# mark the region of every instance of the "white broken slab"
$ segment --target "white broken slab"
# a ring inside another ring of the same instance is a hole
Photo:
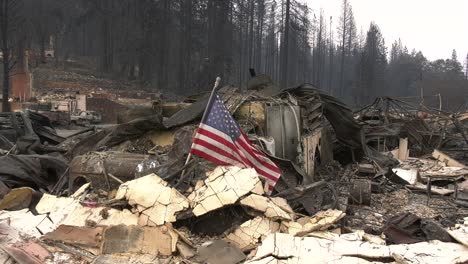
[[[138,225],[138,216],[125,209],[122,211],[115,209],[108,209],[108,210],[104,207],[91,208],[89,207],[77,206],[75,210],[64,219],[60,224],[74,226],[86,226],[89,221],[95,222],[98,225],[103,225],[110,226],[123,224],[126,225]],[[105,219],[100,212],[103,210],[107,210],[107,216]]]
[[[121,185],[118,190],[116,195],[116,199],[124,199],[128,200],[129,204],[137,208],[140,213],[147,216],[151,221],[157,225],[162,225],[167,222],[175,222],[177,213],[186,209],[189,207],[189,202],[187,198],[181,194],[175,189],[167,185],[169,184],[154,174],[153,174],[127,182]]]
[[[263,212],[266,217],[276,220],[280,219],[283,220],[294,220],[294,212],[285,199],[278,197],[273,198],[261,196],[256,194],[252,194],[247,197],[241,200],[240,203],[242,205],[247,206],[258,211]]]
[[[8,224],[12,228],[23,234],[26,234],[32,237],[39,237],[43,234],[53,231],[55,228],[55,224],[51,222],[47,215],[35,215],[30,212],[29,209],[25,209],[17,211],[0,211],[0,221]]]
[[[250,193],[253,193],[261,195],[264,193],[262,183],[256,171],[252,168],[242,169],[238,167],[231,166],[229,167],[218,167],[212,172],[208,174],[208,178],[204,181],[204,185],[200,185],[190,194],[188,198],[191,202],[191,206],[193,209],[193,214],[196,216],[200,216],[209,212],[227,205],[233,204],[239,200],[242,197]]]
[[[36,206],[36,210],[39,214],[43,214],[59,212],[64,213],[64,210],[69,209],[74,209],[78,204],[79,206],[79,201],[76,199],[69,197],[59,197],[52,195],[48,194],[44,194],[39,202]]]
[[[330,209],[325,211],[321,211],[311,217],[303,217],[294,222],[293,221],[289,222],[283,222],[284,229],[286,229],[288,233],[292,235],[301,236],[306,235],[314,231],[320,231],[325,230],[329,228],[343,218],[346,214],[339,210]]]
[[[386,246],[374,245],[360,241],[349,241],[339,238],[335,240],[311,237],[298,237],[288,234],[275,233],[268,236],[257,250],[255,257],[249,263],[265,263],[261,260],[271,256],[275,259],[280,259],[286,263],[302,264],[317,263],[363,263],[361,262],[349,262],[349,259],[343,259],[344,255],[353,256],[363,256],[378,260],[391,257],[390,251]],[[355,260],[364,260],[358,258]]]
[[[412,263],[417,264],[426,263],[430,264],[435,263],[445,263],[449,264],[464,263],[468,262],[468,248],[462,245],[454,243],[447,243],[436,240],[433,241],[416,243],[414,244],[405,244],[388,246],[393,257],[400,263]]]
[[[464,224],[459,224],[455,225],[455,227],[448,230],[447,229],[448,232],[452,237],[454,239],[460,243],[468,247],[468,217],[464,218]]]
[[[419,177],[419,173],[418,169],[410,169],[408,170],[400,168],[396,168],[398,169],[392,169],[393,172],[399,177],[408,183],[412,185],[416,184],[418,181]]]
[[[340,237],[333,239],[327,239],[311,237],[295,237],[289,234],[276,233],[269,235],[258,249],[255,256],[248,263],[252,264],[269,263],[307,264],[314,263],[379,263],[379,260],[387,260],[390,258],[397,258],[398,263],[412,263],[416,264],[427,263],[462,263],[468,260],[468,249],[461,245],[453,243],[446,243],[438,241],[424,242],[407,245],[406,244],[389,246],[372,244],[367,242],[357,241],[349,241]],[[265,262],[266,259],[272,262]]]
[[[270,219],[262,217],[257,217],[244,223],[232,233],[228,235],[225,239],[227,241],[233,243],[239,247],[243,251],[251,249],[256,246],[259,242],[269,234],[274,233],[278,231],[280,226],[279,223],[275,222]]]
[[[47,194],[44,195],[36,207],[37,212],[42,215],[48,214],[49,217],[56,227],[61,224],[75,226],[86,226],[86,223],[90,221],[94,222],[99,225],[118,225],[122,224],[129,225],[136,225],[138,222],[138,215],[132,214],[129,210],[125,209],[122,211],[115,209],[107,209],[104,207],[90,207],[82,206],[77,199],[66,197],[58,197]],[[106,217],[104,218],[100,211],[107,210]]]

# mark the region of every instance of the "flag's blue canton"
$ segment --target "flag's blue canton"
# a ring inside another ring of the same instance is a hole
[[[218,95],[217,94],[215,99],[205,122],[205,124],[214,128],[228,135],[235,141],[240,137],[240,130],[237,124],[234,120],[226,107]]]

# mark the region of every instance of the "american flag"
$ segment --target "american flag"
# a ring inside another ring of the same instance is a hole
[[[253,146],[231,115],[219,96],[215,95],[212,103],[208,105],[207,113],[201,123],[194,138],[190,153],[199,156],[219,165],[232,165],[244,168],[254,168],[259,175],[267,181],[270,193],[272,191],[281,174],[279,168],[263,153]]]

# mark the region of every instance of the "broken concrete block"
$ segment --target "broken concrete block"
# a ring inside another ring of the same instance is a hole
[[[94,208],[86,207],[79,205],[68,215],[60,223],[65,225],[78,226],[86,226],[86,221],[92,221],[99,225],[103,225],[107,226],[124,224],[125,225],[138,225],[138,215],[132,214],[129,210],[125,209],[121,211],[113,208],[108,210],[107,213],[106,219],[102,218],[101,211],[106,207],[98,207]]]
[[[55,229],[55,224],[51,222],[47,215],[35,215],[31,213],[28,209],[24,209],[19,211],[10,211],[12,212],[4,211],[0,211],[0,221],[8,221],[9,226],[24,234],[34,237],[39,237],[46,233],[50,232]]]
[[[39,202],[36,206],[36,210],[39,214],[43,214],[59,212],[63,214],[69,211],[69,209],[74,210],[76,206],[80,205],[79,204],[79,201],[73,198],[69,197],[59,197],[52,195],[48,194],[44,194],[40,201]]]
[[[245,262],[250,264],[271,263],[293,263],[297,264],[322,263],[354,263],[358,264],[367,263],[379,263],[393,258],[399,263],[463,263],[468,260],[468,248],[458,244],[452,243],[446,243],[438,241],[424,242],[409,245],[405,244],[388,246],[372,244],[365,242],[353,240],[346,240],[342,236],[328,239],[317,238],[313,237],[295,237],[289,234],[276,233],[269,235],[258,249],[256,254],[250,261]]]
[[[131,181],[125,183],[120,186],[115,199],[128,199],[129,204],[137,208],[140,213],[146,215],[153,222],[157,225],[162,225],[167,222],[175,222],[177,213],[186,209],[189,207],[189,202],[186,197],[181,194],[176,190],[172,188],[163,180],[155,174],[153,174]]]
[[[360,241],[340,239],[339,237],[335,238],[326,239],[311,237],[298,237],[288,234],[275,233],[270,235],[266,238],[258,249],[254,258],[246,263],[283,263],[278,261],[284,261],[288,263],[302,264],[317,263],[371,263],[366,261],[365,258],[378,260],[390,257],[390,252],[385,246],[373,245]],[[350,255],[354,258],[347,258],[346,255]],[[264,259],[268,259],[272,262],[265,262]],[[364,256],[362,259],[357,256]]]
[[[172,255],[174,245],[176,244],[177,240],[167,226],[151,227],[117,225],[119,226],[112,226],[105,229],[103,236],[103,241],[101,249],[101,254],[129,253],[148,254],[167,256]]]
[[[241,250],[245,251],[249,250],[253,248],[266,236],[271,233],[277,232],[280,226],[279,223],[275,222],[270,219],[262,217],[257,217],[244,223],[232,233],[228,235],[225,239],[226,240],[233,243],[238,246]]]
[[[436,240],[427,242],[422,242],[414,244],[408,244],[392,245],[388,247],[392,255],[397,261],[399,263],[412,263],[416,264],[425,263],[447,263],[451,264],[460,263],[468,263],[468,248],[460,244],[443,242]]]
[[[318,231],[325,230],[329,228],[343,218],[346,214],[339,210],[328,209],[330,210],[324,211],[319,212],[311,217],[304,217],[299,219],[295,222],[283,222],[283,224],[289,234],[297,236],[301,236],[305,235],[314,231]]]
[[[240,263],[245,260],[246,256],[239,248],[222,240],[216,240],[204,243],[198,250],[195,260],[200,263],[221,264],[235,264]]]
[[[204,185],[194,190],[189,196],[193,210],[193,214],[196,216],[200,216],[209,212],[227,205],[233,204],[239,200],[243,196],[250,193],[255,193],[260,195],[264,193],[262,183],[256,171],[252,168],[246,169],[230,166],[232,167],[218,167],[212,172],[208,174],[208,178],[204,181]]]
[[[465,218],[464,219],[464,224],[458,224],[454,227],[448,230],[447,230],[451,237],[460,243],[468,247],[468,217],[467,217]]]
[[[261,212],[263,212],[266,217],[276,220],[280,219],[281,220],[293,220],[294,216],[294,212],[285,199],[279,197],[271,198],[262,196],[255,194],[251,194],[251,195],[241,200],[240,203],[245,206],[247,206]]]

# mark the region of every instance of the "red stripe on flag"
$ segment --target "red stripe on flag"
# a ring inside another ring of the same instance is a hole
[[[210,138],[218,142],[223,145],[224,145],[233,150],[236,151],[239,156],[242,160],[243,161],[240,162],[249,167],[254,167],[254,165],[247,159],[242,151],[240,151],[238,147],[231,141],[229,141],[224,138],[205,129],[201,128],[198,128],[198,133],[205,136]],[[218,133],[222,133],[221,131]]]
[[[277,173],[281,173],[280,172],[277,166],[272,165],[272,164],[265,161],[257,157],[257,155],[252,152],[249,145],[246,144],[245,137],[244,140],[237,140],[237,143],[243,147],[246,152],[249,152],[254,159],[261,164],[272,171]],[[263,156],[264,156],[263,152],[262,155]]]
[[[236,161],[240,162],[238,163],[244,163],[241,161],[236,157],[230,153],[210,143],[198,138],[195,138],[193,142],[193,144],[199,145],[207,148],[213,151],[218,153],[222,156],[224,156]]]
[[[195,155],[199,156],[206,159],[207,160],[219,165],[226,166],[231,165],[233,164],[227,163],[225,162],[204,152],[197,149],[191,149],[191,151],[190,152]]]
[[[213,139],[214,140],[219,142],[220,144],[225,145],[230,148],[233,149],[237,148],[236,147],[232,141],[229,141],[222,137],[209,131],[202,128],[199,128],[197,133],[201,134]],[[222,133],[221,131],[220,133]]]

